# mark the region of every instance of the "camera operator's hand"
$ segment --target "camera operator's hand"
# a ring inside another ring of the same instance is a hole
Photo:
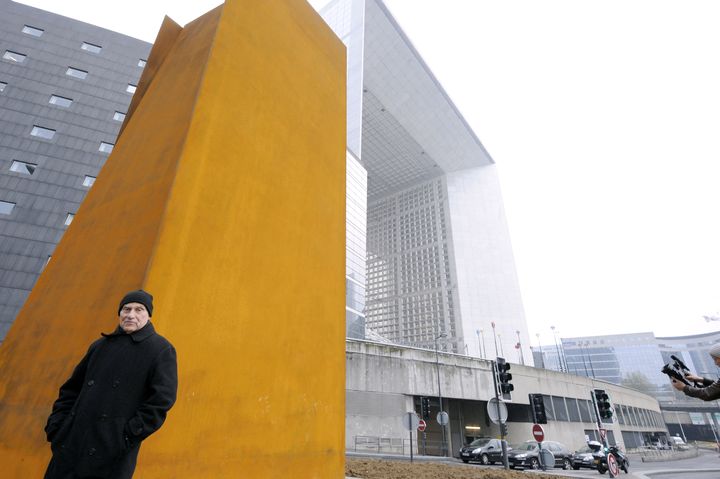
[[[680,391],[683,391],[685,384],[673,378],[672,381],[672,386],[676,389]]]
[[[704,379],[704,378],[701,377],[690,373],[686,373],[684,376],[686,379],[692,382],[697,382],[702,383]]]

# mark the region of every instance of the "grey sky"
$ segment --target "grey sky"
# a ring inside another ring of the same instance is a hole
[[[720,65],[717,60],[720,43],[720,4],[711,0],[680,3],[662,0],[635,0],[594,2],[571,0],[516,0],[384,0],[401,25],[497,163],[531,337],[540,332],[545,343],[551,342],[551,324],[564,336],[652,331],[659,335],[691,334],[716,330],[720,323],[706,323],[701,316],[720,312],[720,226],[718,220],[720,101]],[[183,25],[216,5],[219,1],[77,1],[27,0],[23,2],[152,42],[165,13]]]

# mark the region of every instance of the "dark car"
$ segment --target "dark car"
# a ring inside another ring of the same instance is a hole
[[[508,453],[508,461],[510,468],[525,468],[540,469],[539,449],[537,442],[533,441],[526,441],[526,442],[510,446]],[[552,441],[544,441],[542,444],[544,449],[550,450],[555,460],[553,466],[569,470],[572,466],[572,452],[565,446],[560,443]]]
[[[593,452],[591,448],[586,446],[574,452],[571,459],[572,463],[572,467],[574,470],[578,470],[581,468],[589,468],[594,469],[596,468],[594,463]]]
[[[500,440],[491,438],[477,438],[468,445],[461,448],[459,452],[461,460],[466,463],[470,461],[478,461],[485,465],[492,464],[496,462],[502,462],[502,446]]]

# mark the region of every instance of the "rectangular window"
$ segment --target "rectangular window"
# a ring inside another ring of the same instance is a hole
[[[80,79],[85,79],[89,73],[86,71],[71,67],[68,67],[67,72],[66,70],[66,75],[74,77]]]
[[[3,59],[11,61],[18,63],[22,63],[26,60],[26,55],[8,50],[3,54]]]
[[[0,82],[0,92],[3,92],[5,89],[7,85],[7,83],[5,82]]]
[[[45,30],[34,27],[27,25],[25,25],[22,30],[22,33],[28,34],[37,37],[43,36],[42,35],[44,31]]]
[[[19,161],[13,160],[10,167],[10,171],[28,175],[32,175],[36,169],[38,165]]]
[[[0,214],[6,215],[10,215],[15,207],[15,203],[3,201],[0,201]]]
[[[69,226],[72,222],[74,218],[74,214],[70,213],[68,213],[64,222],[65,227],[66,226]]]
[[[139,59],[137,66],[143,68],[146,66],[147,62],[147,61],[143,59]]]
[[[56,130],[46,128],[34,125],[30,135],[46,139],[53,139]]]
[[[51,95],[49,102],[51,104],[63,107],[70,107],[73,102],[73,100],[69,98],[64,97],[55,95]]]
[[[106,153],[110,153],[113,150],[114,144],[105,142],[101,142],[99,147],[99,151]]]
[[[91,187],[94,183],[96,179],[96,177],[85,175],[84,179],[83,180],[83,186],[87,187]]]
[[[83,42],[82,46],[81,44],[81,49],[92,53],[96,53],[96,54],[101,52],[102,48],[101,46],[86,42]]]
[[[126,90],[126,92],[131,93],[135,93],[137,86],[132,84],[128,84]]]
[[[118,111],[115,111],[114,115],[113,116],[113,120],[119,121],[121,122],[125,120],[126,114]]]

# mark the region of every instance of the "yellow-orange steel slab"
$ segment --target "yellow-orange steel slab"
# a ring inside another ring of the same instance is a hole
[[[39,477],[50,456],[41,429],[58,388],[91,340],[114,327],[117,299],[128,289],[143,287],[156,295],[155,324],[178,349],[180,381],[178,401],[163,429],[143,444],[136,477],[343,478],[344,436],[345,69],[345,48],[304,0],[231,0],[180,30],[166,21],[162,51],[150,55],[141,100],[136,102],[115,149],[0,349],[0,462],[7,477]]]

